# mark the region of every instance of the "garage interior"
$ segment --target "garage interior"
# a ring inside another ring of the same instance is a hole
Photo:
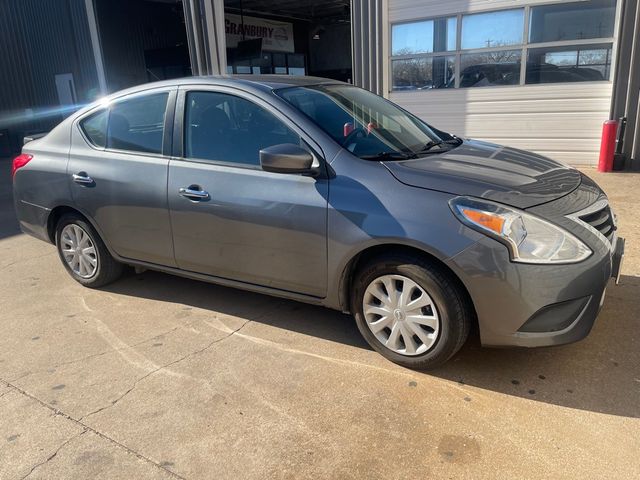
[[[225,0],[225,25],[227,45],[227,73],[284,74],[320,76],[348,82],[352,81],[350,5],[349,0]],[[261,23],[259,19],[265,22],[273,21],[275,27],[273,32],[267,28],[259,28]],[[261,38],[261,34],[267,37],[271,34],[280,35],[281,42],[269,42],[268,38]],[[248,29],[237,28],[243,20]],[[292,32],[293,38],[284,40]],[[252,23],[257,24],[257,28],[250,28]]]
[[[227,64],[226,72],[238,74],[280,74],[321,76],[348,82],[352,82],[351,41],[351,9],[349,0],[224,0],[224,16]],[[108,89],[114,91],[145,82],[188,76],[192,74],[185,20],[184,3],[180,0],[96,0],[96,14]]]
[[[95,0],[95,11],[106,80],[107,90],[111,92],[143,83],[187,76],[191,75],[191,70],[182,0]]]

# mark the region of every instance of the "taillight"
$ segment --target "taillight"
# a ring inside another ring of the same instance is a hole
[[[26,154],[22,154],[14,158],[12,165],[12,179],[14,178],[17,171],[19,169],[25,166],[33,157],[32,155]]]

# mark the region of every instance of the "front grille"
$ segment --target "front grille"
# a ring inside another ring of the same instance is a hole
[[[610,244],[613,241],[614,233],[616,229],[616,224],[614,215],[608,203],[603,203],[602,208],[598,208],[597,210],[578,216],[580,220],[586,223],[598,231],[609,240]]]

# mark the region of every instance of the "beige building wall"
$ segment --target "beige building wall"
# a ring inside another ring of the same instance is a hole
[[[386,90],[390,99],[437,127],[464,137],[475,138],[533,151],[567,163],[581,165],[595,165],[598,158],[602,123],[608,119],[611,105],[612,81],[472,88],[421,90],[389,92],[391,81],[387,77]],[[390,24],[456,14],[559,2],[530,2],[507,0],[388,0],[388,16]],[[614,44],[612,70],[615,60],[615,39]],[[388,62],[390,48],[386,48]],[[390,43],[390,32],[386,39]]]

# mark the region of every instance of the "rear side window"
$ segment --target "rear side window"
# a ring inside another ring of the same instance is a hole
[[[168,96],[168,92],[162,92],[123,100],[113,104],[110,108],[106,144],[106,148],[137,152],[162,154],[164,122]]]
[[[108,110],[104,109],[91,115],[80,122],[80,127],[90,142],[96,147],[103,148],[106,146],[107,123],[108,117]]]

